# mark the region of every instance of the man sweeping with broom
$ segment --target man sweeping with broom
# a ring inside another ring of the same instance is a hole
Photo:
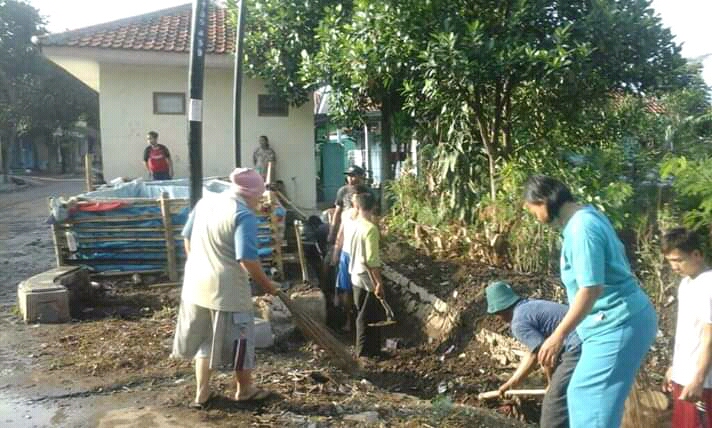
[[[234,371],[236,383],[235,400],[240,402],[265,400],[271,393],[253,385],[252,370],[255,365],[255,348],[252,298],[248,275],[267,293],[275,295],[278,288],[263,272],[257,252],[257,218],[254,212],[266,187],[261,176],[254,169],[236,168],[230,176],[231,189],[218,195],[207,195],[198,202],[189,217],[183,231],[187,259],[173,349],[173,356],[195,360],[196,390],[195,400],[189,407],[205,410],[210,404],[209,380],[213,370],[227,367]]]

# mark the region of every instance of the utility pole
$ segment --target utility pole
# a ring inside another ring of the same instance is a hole
[[[190,99],[188,112],[189,128],[189,136],[188,140],[190,169],[190,191],[191,207],[195,205],[202,195],[203,176],[202,161],[202,124],[203,102],[204,76],[205,57],[207,45],[205,41],[208,16],[208,0],[194,0],[192,10],[191,37],[191,53],[189,69],[189,89]]]
[[[236,27],[235,55],[234,76],[234,96],[233,100],[234,122],[234,137],[235,167],[242,167],[241,154],[241,95],[243,71],[243,49],[244,23],[246,12],[245,0],[240,0],[238,8],[238,17]]]

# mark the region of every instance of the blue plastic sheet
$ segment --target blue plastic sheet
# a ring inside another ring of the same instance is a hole
[[[185,179],[165,181],[147,181],[138,180],[100,189],[75,196],[69,200],[54,198],[51,202],[51,222],[62,222],[66,220],[84,220],[80,223],[74,223],[68,233],[75,244],[68,263],[83,265],[98,272],[117,271],[144,271],[165,269],[167,255],[163,232],[159,230],[153,231],[141,231],[136,228],[162,228],[162,224],[160,206],[132,205],[134,201],[159,199],[164,193],[171,199],[188,199],[190,195],[189,181]],[[72,202],[83,200],[104,201],[108,202],[121,201],[125,202],[115,208],[104,211],[89,212],[72,209]],[[216,194],[229,189],[229,183],[211,178],[204,181],[203,194]],[[175,231],[180,231],[187,220],[191,208],[187,206],[170,216]],[[180,263],[185,257],[182,237],[176,233],[176,256]],[[119,229],[133,229],[129,237]],[[126,220],[107,222],[118,218]]]
[[[190,184],[187,179],[164,181],[144,181],[139,179],[132,182],[115,185],[78,195],[68,200],[53,198],[50,203],[51,207],[50,223],[61,223],[67,220],[83,220],[72,224],[66,240],[73,242],[71,256],[66,262],[73,265],[82,265],[98,272],[133,272],[166,270],[167,255],[160,206],[133,205],[135,201],[159,199],[164,193],[172,200],[189,198]],[[186,222],[191,209],[187,206],[170,216],[175,234],[176,256],[180,267],[185,259],[182,236],[178,234]],[[270,257],[274,251],[270,247],[274,242],[268,216],[260,216],[259,221],[259,256]],[[230,183],[212,178],[204,180],[203,195],[217,194],[229,189]],[[81,211],[72,208],[75,202],[84,200],[106,202],[107,206],[95,211]],[[273,214],[284,217],[285,209],[279,206]],[[130,230],[129,234],[122,230]]]

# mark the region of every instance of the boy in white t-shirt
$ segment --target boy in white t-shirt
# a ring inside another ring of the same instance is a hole
[[[673,271],[683,276],[678,291],[678,311],[673,359],[672,365],[666,373],[663,389],[673,395],[673,405],[672,428],[685,428],[712,427],[712,326],[712,273],[706,265],[699,236],[695,232],[682,228],[676,228],[667,232],[662,238],[662,250]]]

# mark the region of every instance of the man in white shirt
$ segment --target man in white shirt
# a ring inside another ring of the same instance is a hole
[[[672,428],[685,428],[712,427],[712,354],[712,273],[706,265],[699,236],[693,231],[682,228],[675,228],[664,234],[662,242],[662,250],[673,271],[683,276],[678,291],[678,314],[676,328],[673,361],[666,374],[663,389],[673,395],[673,407]]]

